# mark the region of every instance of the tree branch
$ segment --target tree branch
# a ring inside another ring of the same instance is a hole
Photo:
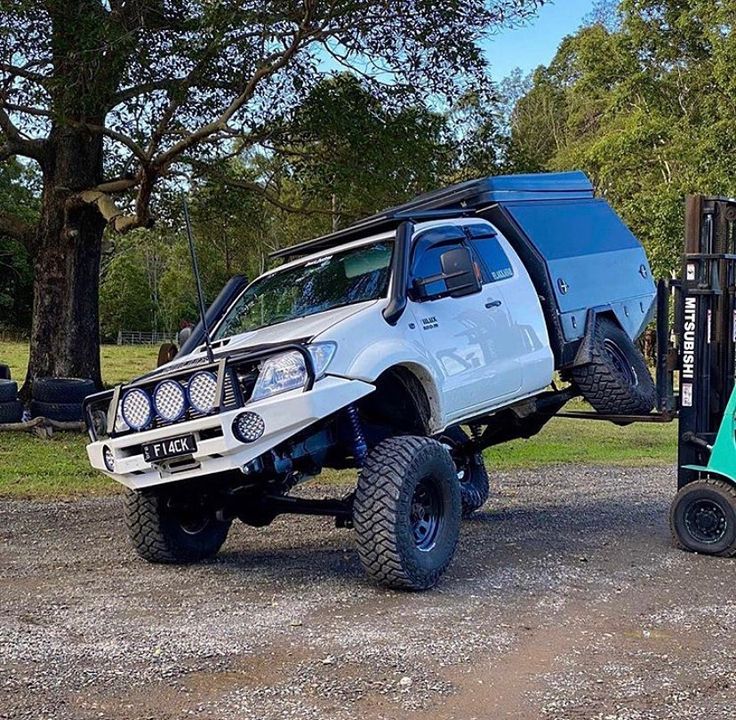
[[[294,33],[290,44],[281,52],[274,55],[254,72],[243,90],[228,106],[217,119],[201,127],[183,138],[167,150],[158,155],[152,162],[155,167],[166,168],[177,156],[211,136],[221,132],[227,128],[228,123],[236,112],[251,98],[262,81],[269,77],[288,64],[295,54],[304,46],[306,38],[311,42],[321,35],[317,29],[309,30],[313,7],[312,0],[305,0],[305,13],[299,26]]]
[[[83,192],[78,196],[82,202],[95,205],[100,213],[105,219],[110,227],[116,232],[122,234],[126,233],[133,229],[141,227],[151,227],[151,222],[150,218],[146,212],[145,217],[141,217],[137,214],[126,214],[124,210],[118,207],[114,200],[107,194],[98,190],[89,190]]]
[[[51,117],[52,113],[48,110],[6,102],[4,105],[7,110],[35,116],[46,117]]]
[[[45,82],[50,78],[46,76],[38,73],[32,72],[24,68],[0,62],[0,71],[8,74],[12,77],[21,77],[25,79],[36,83],[43,86]]]
[[[69,121],[71,125],[85,128],[91,132],[102,134],[120,143],[129,149],[133,154],[137,158],[144,164],[147,164],[147,158],[143,149],[133,139],[128,136],[103,126],[86,123],[81,123]]]
[[[5,136],[6,140],[5,144],[0,150],[0,155],[6,156],[19,155],[31,158],[41,162],[44,157],[46,145],[44,140],[36,139],[30,139],[23,136],[20,131],[12,121],[5,108],[4,98],[0,97],[0,129]]]

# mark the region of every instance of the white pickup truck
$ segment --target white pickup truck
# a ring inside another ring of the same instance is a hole
[[[426,195],[343,230],[276,253],[289,261],[247,284],[232,282],[207,313],[210,343],[205,345],[201,327],[173,361],[128,384],[87,398],[85,410],[92,441],[87,450],[92,465],[127,487],[126,509],[129,530],[138,554],[153,562],[192,562],[217,553],[234,519],[265,526],[280,512],[332,515],[340,525],[356,528],[359,557],[370,577],[393,588],[426,589],[435,585],[453,558],[462,517],[479,508],[488,498],[488,479],[480,451],[493,444],[535,434],[572,396],[583,395],[597,411],[618,417],[648,413],[655,402],[654,384],[634,341],[650,318],[655,289],[643,248],[580,173],[487,178]],[[293,486],[327,468],[358,468],[357,487],[347,498],[319,500],[291,494]]]

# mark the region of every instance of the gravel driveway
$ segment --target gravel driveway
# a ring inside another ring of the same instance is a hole
[[[135,558],[126,543],[118,498],[62,503],[1,502],[0,508],[0,716],[4,718],[228,718],[370,720],[374,718],[440,720],[567,718],[634,720],[654,718],[733,718],[736,711],[735,562],[682,553],[672,547],[665,518],[674,483],[672,469],[555,468],[501,475],[486,510],[464,525],[459,553],[441,588],[428,594],[401,594],[376,588],[363,577],[349,531],[334,529],[327,519],[286,517],[263,530],[236,525],[217,560],[189,568],[153,566]]]

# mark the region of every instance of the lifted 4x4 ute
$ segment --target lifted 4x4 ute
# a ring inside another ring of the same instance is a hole
[[[488,479],[480,452],[490,445],[535,434],[572,396],[583,395],[597,411],[619,417],[650,413],[655,399],[654,383],[634,342],[650,318],[655,291],[644,249],[581,173],[486,178],[425,195],[338,232],[273,254],[288,261],[249,284],[233,279],[207,313],[211,345],[204,345],[201,327],[173,361],[131,383],[87,398],[85,410],[92,442],[87,448],[91,464],[127,487],[126,511],[129,531],[139,555],[153,562],[193,562],[217,553],[234,518],[256,526],[268,525],[280,512],[334,516],[340,526],[355,527],[359,556],[369,576],[391,588],[424,589],[434,586],[453,559],[462,518],[480,507],[488,497]],[[357,487],[346,499],[310,500],[288,494],[295,484],[328,468],[358,468]],[[566,383],[562,390],[554,383],[555,371]]]

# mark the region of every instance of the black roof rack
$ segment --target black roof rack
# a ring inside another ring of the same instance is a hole
[[[269,254],[269,258],[293,258],[310,254],[334,247],[371,235],[393,230],[403,221],[420,222],[472,214],[475,210],[469,209],[460,211],[456,208],[432,209],[423,210],[418,208],[414,210],[401,206],[385,211],[355,223],[341,230],[298,244],[275,251]]]
[[[403,220],[419,221],[471,215],[489,205],[517,200],[549,200],[580,197],[593,197],[593,187],[590,181],[581,171],[499,176],[475,179],[423,194],[401,205],[380,212],[339,231],[271,253],[272,258],[294,257],[329,248],[372,234],[394,229]]]

